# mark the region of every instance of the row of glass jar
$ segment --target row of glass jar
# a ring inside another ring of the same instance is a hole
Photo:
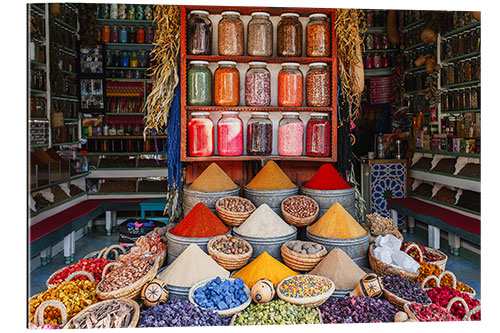
[[[393,54],[386,52],[382,52],[380,53],[373,53],[363,54],[363,62],[365,65],[365,69],[382,68],[387,68],[392,67],[393,59],[394,58]]]
[[[403,54],[403,66],[406,70],[411,69],[416,67],[415,62],[415,60],[419,58],[420,56],[424,55],[424,56],[428,54],[435,55],[435,45],[425,45],[423,46],[410,51]]]
[[[240,74],[236,66],[236,62],[230,61],[218,61],[218,67],[214,74],[214,86],[213,100],[215,105],[224,106],[237,106],[240,102]],[[269,106],[271,102],[271,75],[265,62],[250,62],[245,77],[245,105],[250,106]],[[187,84],[188,88],[187,97],[187,105],[203,106],[212,105],[212,74],[207,61],[190,61]],[[305,79],[305,94],[307,106],[326,107],[331,105],[331,82],[330,73],[326,63],[311,63]],[[282,67],[278,75],[278,106],[302,106],[304,90],[303,75],[297,62],[281,63]]]
[[[331,139],[331,124],[326,113],[313,113],[304,130],[304,125],[297,112],[284,112],[278,128],[278,154],[284,156],[301,156],[304,151],[304,136],[306,141],[305,146],[306,155],[316,157],[326,157],[330,155],[331,149],[330,145]],[[215,147],[215,124],[209,117],[209,112],[193,112],[188,123],[188,152],[190,156],[197,157],[213,156]],[[243,121],[238,117],[238,112],[226,111],[222,115],[217,124],[217,147],[219,156],[239,156],[244,154],[243,129]],[[268,112],[253,112],[247,124],[246,154],[254,156],[267,156],[272,154],[273,132],[273,125]]]
[[[382,33],[384,34],[367,34],[365,37],[364,44],[365,50],[379,50],[392,48],[389,42],[388,37],[386,33]]]
[[[89,152],[114,152],[112,153],[121,152],[155,152],[157,147],[163,147],[164,145],[165,139],[156,138],[156,147],[154,139],[148,139],[144,141],[143,139],[94,139],[91,137],[89,137],[87,143],[87,148]]]
[[[462,89],[454,90],[450,90],[441,94],[441,111],[445,112],[446,111],[473,110],[480,108],[480,87],[473,87],[471,88]]]
[[[244,56],[244,26],[238,11],[224,11],[218,25],[218,54],[224,56]],[[252,18],[248,23],[246,51],[249,56],[259,56],[268,57],[273,55],[273,26],[268,12],[255,12],[251,14]],[[203,10],[194,10],[190,12],[187,24],[188,34],[187,53],[195,55],[212,55],[212,23],[208,12]],[[309,21],[305,29],[306,47],[305,54],[309,57],[331,57],[331,27],[326,14],[320,13],[309,14]],[[302,43],[303,27],[299,19],[299,13],[283,13],[277,28],[277,54],[281,57],[302,57]]]
[[[142,79],[146,77],[145,73],[146,72],[142,70],[138,70],[112,69],[107,69],[106,72],[106,77],[109,78],[129,78]]]
[[[441,86],[443,86],[472,81],[480,79],[480,58],[478,57],[444,65],[442,65],[441,70]]]
[[[422,43],[421,38],[421,33],[424,28],[425,28],[425,25],[421,24],[423,25],[418,25],[407,30],[404,34],[404,44],[406,48]]]
[[[137,51],[135,50],[131,51],[119,50],[114,50],[106,49],[106,67],[129,67],[148,68],[150,64],[151,58],[146,50],[141,50]]]
[[[442,18],[444,28],[441,34],[444,34],[448,32],[462,27],[470,24],[476,21],[472,16],[470,11],[447,11]]]
[[[45,70],[30,69],[30,87],[31,89],[44,90],[46,89],[46,74]]]
[[[77,19],[78,17],[75,8],[70,6],[67,4],[63,3],[59,4],[55,3],[50,3],[50,7],[54,6],[56,10],[53,10],[53,8],[50,8],[51,15],[53,15],[64,22],[73,27],[77,27]]]
[[[365,10],[366,16],[365,14],[366,20],[366,27],[381,27],[386,25],[386,18],[387,12],[382,10],[372,10],[367,12]]]
[[[480,27],[475,29],[467,30],[459,34],[446,39],[441,43],[441,59],[447,59],[479,51],[480,37]]]
[[[425,83],[427,76],[427,74],[424,69],[423,71],[416,72],[412,73],[406,73],[405,76],[404,80],[405,90],[408,91],[413,91],[425,89]]]
[[[154,39],[154,30],[152,26],[143,27],[141,26],[112,26],[104,25],[100,27],[100,40],[105,43],[130,43],[149,44],[153,43]]]
[[[64,27],[55,24],[51,26],[51,32],[50,30],[52,40],[51,41],[55,42],[55,43],[73,50],[76,50],[77,38],[77,36],[74,31],[72,31]]]
[[[400,10],[402,11],[398,11],[399,15],[399,21],[403,24],[401,25],[406,26],[412,23],[421,19],[424,15],[424,11],[422,10]],[[384,25],[385,23],[387,21],[384,21]]]
[[[97,8],[96,16],[98,19],[129,20],[153,20],[153,5],[129,4],[99,4]]]

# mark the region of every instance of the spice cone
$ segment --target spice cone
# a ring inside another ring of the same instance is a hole
[[[265,190],[273,190],[295,188],[296,186],[283,171],[274,161],[269,161],[259,172],[245,187],[252,189]]]
[[[308,228],[308,231],[313,234],[318,236],[328,238],[347,239],[356,238],[364,236],[367,232],[339,203],[334,203],[328,210],[319,220]]]
[[[230,190],[234,189],[238,187],[232,180],[216,163],[212,163],[207,167],[189,187],[190,190],[193,190],[205,192],[214,192]]]

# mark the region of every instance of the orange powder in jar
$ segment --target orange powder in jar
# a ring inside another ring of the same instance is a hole
[[[240,76],[239,72],[236,68],[236,63],[228,61],[220,61],[219,64],[219,68],[215,71],[214,78],[214,104],[222,106],[237,106],[239,103],[239,80]]]

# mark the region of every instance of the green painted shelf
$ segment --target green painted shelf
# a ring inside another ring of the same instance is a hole
[[[371,50],[366,50],[361,53],[372,53],[389,52],[396,52],[400,50],[398,49],[375,49]]]
[[[47,211],[63,204],[69,202],[82,196],[87,194],[87,192],[83,192],[74,196],[61,201],[53,204],[52,205],[40,210],[36,211],[36,212],[31,214],[30,217],[33,217],[45,211]]]
[[[366,28],[366,32],[367,34],[382,33],[386,32],[386,30],[387,30],[385,26],[380,26],[382,27],[368,27]]]
[[[421,42],[423,43],[417,43],[419,44],[412,45],[404,49],[404,52],[416,49],[423,46],[428,45],[428,44]]]
[[[64,118],[64,121],[72,122],[80,120],[77,118]]]
[[[32,120],[43,121],[48,121],[48,118],[44,117],[46,118],[42,117],[29,117],[28,120]]]
[[[413,149],[412,149],[409,150],[411,151],[421,153],[425,153],[441,155],[446,155],[462,157],[476,158],[480,158],[480,154],[472,154],[457,152],[442,151],[434,150]]]
[[[392,68],[378,68],[376,69],[365,69],[364,72],[365,76],[387,76],[392,75]]]
[[[31,88],[29,89],[31,94],[46,94],[47,92],[45,90],[31,89]]]
[[[405,31],[411,28],[419,25],[425,22],[425,19],[421,18],[423,19],[420,19],[410,23],[404,27],[404,31]]]
[[[96,22],[100,24],[106,24],[115,25],[121,23],[135,25],[140,26],[149,24],[150,25],[154,24],[152,20],[130,20],[124,19],[126,20],[114,19],[102,19],[96,18]]]
[[[474,52],[470,53],[455,57],[442,60],[441,59],[441,63],[448,63],[465,59],[470,58],[471,58],[482,55],[478,52]]]
[[[147,70],[150,68],[134,67],[106,67],[106,70]]]
[[[106,116],[128,116],[132,115],[133,116],[140,115],[144,115],[144,113],[105,113]]]
[[[154,47],[154,44],[140,43],[105,43],[106,46],[110,46],[117,47],[124,46],[124,47],[128,46],[133,47]]]
[[[410,170],[412,170],[424,172],[428,173],[433,174],[450,177],[459,179],[463,179],[473,181],[480,182],[480,179],[476,178],[469,177],[465,176],[452,174],[434,171],[430,170],[415,168],[410,168]]]
[[[54,98],[59,99],[64,99],[69,100],[78,101],[78,97],[76,96],[62,94],[58,95],[55,94],[51,96]]]
[[[461,32],[466,30],[474,28],[478,26],[480,26],[480,21],[477,21],[463,27],[458,28],[447,33],[442,36],[441,38],[444,39]]]
[[[132,156],[147,155],[153,155],[157,152],[89,152],[88,151],[87,156],[100,156],[98,155],[107,156],[119,156],[128,155]],[[162,153],[164,154],[158,154],[160,155],[164,155],[167,153]]]
[[[78,144],[81,142],[77,141],[74,141],[72,142],[68,142],[56,143],[52,143],[52,146],[66,146]]]
[[[48,144],[43,144],[39,145],[30,145],[29,148],[32,149],[43,148],[47,148],[48,146]]]
[[[420,66],[416,67],[415,67],[408,69],[407,69],[403,72],[407,73],[416,72],[423,70],[425,70],[425,65]]]
[[[482,110],[478,109],[470,109],[468,110],[455,110],[441,111],[442,114],[449,114],[466,113],[478,113]]]
[[[480,216],[480,212],[473,211],[456,205],[457,204],[450,204],[446,203],[430,198],[426,197],[416,194],[410,193],[410,196],[413,197],[422,199],[439,204],[446,206],[462,211],[470,213],[476,215]]]
[[[68,71],[64,70],[61,70],[61,72],[65,74],[72,75],[76,76],[78,74],[75,72]]]
[[[412,95],[424,93],[427,90],[425,89],[420,89],[422,90],[418,90],[408,91],[403,94],[407,95]]]
[[[33,9],[35,11],[39,12],[41,14],[45,14],[45,9],[34,4],[32,4],[30,5],[31,9]]]
[[[42,189],[50,187],[56,185],[68,182],[84,177],[88,176],[91,173],[89,172],[85,173],[79,174],[74,175],[67,179],[62,180],[52,183],[34,188],[30,189],[31,192],[37,191]]]
[[[72,32],[76,32],[77,30],[77,28],[72,26],[69,24],[56,17],[57,18],[53,18],[54,22],[63,27],[71,31]]]
[[[448,85],[443,86],[440,88],[447,89],[457,88],[461,87],[475,85],[480,83],[482,81],[478,80],[474,80],[472,81],[471,81],[459,83]]]
[[[30,63],[33,65],[46,67],[46,64],[41,62],[39,62],[35,60],[30,60]]]
[[[105,79],[109,81],[150,81],[153,79],[143,78],[111,78],[109,77]]]

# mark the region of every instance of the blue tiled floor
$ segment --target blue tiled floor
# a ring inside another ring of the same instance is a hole
[[[462,257],[458,257],[451,255],[448,249],[447,243],[442,241],[442,246],[441,250],[448,255],[447,268],[455,274],[458,280],[470,286],[476,290],[477,294],[476,298],[481,299],[480,272],[480,266]],[[109,237],[102,232],[98,231],[94,231],[76,242],[75,262],[79,260],[89,253],[117,243],[118,237],[118,233],[114,233]],[[61,253],[51,259],[50,264],[36,269],[29,275],[30,286],[29,295],[31,296],[39,293],[47,289],[45,283],[52,273],[65,266],[63,254]],[[404,234],[405,240],[413,241],[423,245],[427,245],[427,239],[421,235],[417,234]]]

